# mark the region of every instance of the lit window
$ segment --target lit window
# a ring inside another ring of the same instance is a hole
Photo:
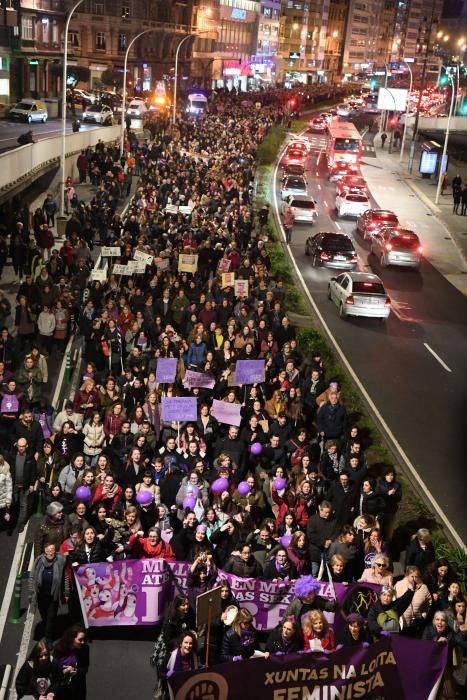
[[[122,12],[121,14],[122,18],[130,18],[131,16],[131,6],[128,4],[123,4],[122,7]]]
[[[121,52],[126,51],[127,45],[127,36],[124,32],[119,34],[118,43],[118,50]]]
[[[23,40],[34,40],[33,29],[33,22],[32,17],[28,16],[22,16],[21,21],[21,34]]]
[[[104,50],[105,52],[106,46],[106,42],[105,33],[103,32],[97,32],[96,35],[96,39],[95,46],[96,50]]]

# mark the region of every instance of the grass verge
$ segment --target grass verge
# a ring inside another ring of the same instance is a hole
[[[312,349],[319,349],[324,359],[327,377],[333,377],[339,382],[346,402],[350,422],[358,424],[368,446],[366,453],[371,475],[378,476],[386,466],[395,464],[395,459],[374,422],[367,414],[362,397],[354,383],[341,366],[331,348],[313,320],[311,307],[300,286],[284,249],[276,220],[271,215],[268,227],[268,250],[271,261],[271,273],[276,277],[281,277],[287,289],[286,306],[288,311],[308,317],[304,328],[300,328],[298,336],[300,351],[308,355]],[[442,527],[424,501],[416,493],[401,469],[398,469],[398,475],[403,486],[404,494],[397,516],[397,525],[393,540],[396,550],[400,551],[406,547],[411,535],[420,527],[427,527],[431,530],[438,557],[445,557],[458,573],[464,595],[467,593],[467,553],[460,548],[451,546]],[[272,127],[260,148],[269,140],[258,161],[257,174],[256,204],[258,208],[263,204],[270,201],[270,195],[274,186],[274,166],[285,137],[285,129],[281,127]],[[293,122],[290,131],[297,133],[303,129],[305,123],[298,120]]]

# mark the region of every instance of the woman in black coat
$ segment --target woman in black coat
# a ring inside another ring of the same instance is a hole
[[[68,628],[55,645],[53,654],[59,666],[62,679],[62,684],[65,688],[65,692],[63,696],[67,700],[86,700],[86,676],[89,666],[89,649],[86,639],[86,631],[82,624],[78,623]]]
[[[264,566],[262,578],[269,580],[292,580],[297,578],[297,573],[295,567],[288,558],[287,550],[283,547],[278,547],[272,554]]]
[[[362,488],[360,498],[360,514],[371,515],[377,518],[381,519],[384,517],[385,507],[385,502],[384,497],[376,493],[375,488],[376,487],[375,480],[371,478],[365,478],[362,483]]]
[[[422,574],[423,575],[428,567],[436,560],[435,550],[431,538],[431,534],[429,530],[425,528],[420,528],[408,546],[406,552],[406,566],[410,566],[412,565],[418,567]]]
[[[193,611],[190,607],[188,597],[181,595],[177,595],[170,606],[164,618],[161,632],[163,636],[166,646],[169,651],[173,651],[177,646],[177,641],[181,634],[188,631],[194,631],[196,627],[195,616]]]
[[[31,696],[37,700],[41,697],[47,697],[49,693],[57,695],[59,690],[60,682],[60,674],[58,664],[51,656],[45,640],[43,639],[36,643],[29,655],[28,658],[19,671],[16,680],[16,693],[19,700],[25,696]]]
[[[220,662],[226,662],[239,661],[252,657],[255,650],[256,633],[253,624],[253,619],[251,614],[246,608],[240,608],[231,627],[226,630],[222,642],[220,658]]]
[[[104,548],[97,536],[97,533],[94,527],[88,526],[84,530],[79,536],[78,541],[74,549],[69,552],[69,561],[74,568],[84,564],[101,562],[105,560],[105,553]]]
[[[303,644],[297,623],[292,619],[285,619],[281,624],[271,631],[266,642],[266,651],[272,654],[280,655],[293,653],[297,653],[303,646]]]
[[[351,613],[347,618],[345,627],[338,639],[338,644],[337,649],[344,647],[349,647],[362,646],[367,647],[371,642],[371,636],[366,627],[364,619],[362,616],[356,613]]]

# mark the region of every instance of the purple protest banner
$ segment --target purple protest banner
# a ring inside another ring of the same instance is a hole
[[[212,389],[215,385],[215,379],[210,375],[206,373],[197,372],[190,370],[186,370],[186,371],[183,383],[184,386],[190,389],[194,387]]]
[[[177,366],[177,362],[178,362],[176,358],[158,358],[157,362],[156,371],[156,382],[161,383],[166,383],[170,384],[175,381]]]
[[[236,362],[235,377],[235,384],[252,384],[264,382],[264,372],[265,360],[239,360]]]
[[[446,665],[448,652],[447,645],[393,635],[367,647],[348,647],[335,652],[330,657],[317,652],[304,655],[295,654],[257,659],[244,660],[239,663],[225,663],[194,672],[176,673],[168,678],[172,700],[184,700],[188,698],[209,697],[219,700],[287,700],[396,700],[434,700]]]
[[[162,397],[162,420],[167,421],[183,422],[186,421],[197,421],[197,401],[196,397]]]
[[[224,423],[229,425],[240,426],[241,422],[241,405],[239,404],[221,401],[214,399],[210,413],[221,423]]]

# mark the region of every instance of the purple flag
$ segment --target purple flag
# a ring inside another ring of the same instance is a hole
[[[157,362],[156,373],[156,382],[161,383],[166,383],[170,384],[175,381],[177,365],[177,358],[158,358]]]
[[[190,697],[202,698],[204,693],[217,700],[280,700],[350,700],[358,698],[366,700],[434,700],[447,662],[448,645],[393,635],[367,647],[346,647],[328,656],[321,653],[295,654],[257,659],[244,660],[239,663],[226,663],[192,672],[176,673],[168,678],[172,700],[185,700]]]
[[[190,389],[194,387],[213,389],[215,385],[215,379],[210,375],[206,373],[203,373],[190,370],[186,370],[183,385]]]
[[[239,360],[236,362],[235,377],[235,384],[252,384],[264,382],[264,372],[265,360]]]
[[[162,421],[169,421],[183,422],[188,421],[196,421],[198,416],[197,413],[197,397],[162,397]]]
[[[221,401],[214,399],[210,413],[221,423],[224,423],[229,425],[240,426],[241,422],[241,405],[239,404]]]

